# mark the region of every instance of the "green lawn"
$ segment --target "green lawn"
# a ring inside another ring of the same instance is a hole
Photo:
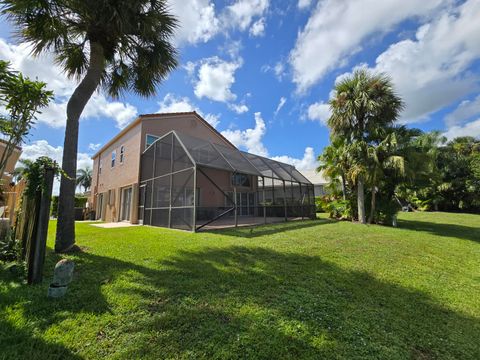
[[[244,358],[278,359],[283,358],[480,359],[480,215],[433,213],[400,214],[399,228],[367,226],[323,219],[211,233],[194,234],[157,228],[141,227],[102,230],[83,223],[77,225],[77,242],[84,251],[70,256],[76,263],[75,278],[66,297],[58,300],[47,300],[46,293],[54,264],[60,257],[49,251],[47,258],[44,284],[31,287],[21,284],[8,270],[0,270],[0,358],[15,359],[120,358],[124,359],[203,358],[209,359]],[[54,222],[50,228],[49,246],[53,246]]]

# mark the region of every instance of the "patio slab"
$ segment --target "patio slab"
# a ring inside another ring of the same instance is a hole
[[[133,224],[126,222],[108,222],[110,223],[105,223],[91,224],[89,225],[101,228],[120,228],[129,227],[140,226],[140,224]]]

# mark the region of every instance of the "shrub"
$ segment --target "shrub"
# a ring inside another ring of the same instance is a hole
[[[59,198],[56,194],[55,196],[52,196],[51,209],[51,216],[55,218],[59,217],[58,216],[58,204]],[[77,196],[79,195],[75,196],[74,204],[75,208],[84,208],[86,203],[88,200],[88,198],[84,196]]]
[[[0,261],[13,261],[18,260],[21,249],[20,242],[15,239],[13,228],[9,227],[5,233],[5,234],[0,237]]]
[[[315,200],[316,212],[325,212],[324,207],[324,202],[322,197],[321,196],[317,196],[316,198],[315,196]]]
[[[340,219],[344,220],[348,220],[352,219],[353,214],[351,204],[349,200],[338,199],[332,196],[327,195],[322,198],[321,203],[323,210],[327,212],[330,218]]]

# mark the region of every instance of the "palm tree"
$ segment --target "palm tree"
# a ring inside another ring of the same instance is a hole
[[[171,43],[178,21],[168,12],[167,0],[54,0],[46,1],[24,0],[0,0],[4,12],[18,26],[18,33],[24,41],[32,45],[34,55],[51,50],[55,55],[57,63],[61,65],[69,77],[83,78],[74,91],[67,104],[67,116],[62,164],[63,174],[60,187],[59,212],[55,250],[59,252],[67,251],[75,244],[74,215],[75,177],[76,173],[79,120],[85,106],[96,89],[100,86],[112,97],[117,97],[124,91],[132,91],[143,96],[151,96],[156,92],[156,88],[177,65],[177,51]]]
[[[76,182],[77,186],[79,186],[83,187],[85,192],[91,187],[92,179],[92,170],[88,167],[84,168],[86,169],[79,169],[77,172]]]
[[[369,163],[368,168],[367,180],[371,188],[371,200],[370,213],[368,223],[371,224],[374,220],[376,208],[376,195],[378,191],[379,184],[386,175],[386,171],[389,170],[396,172],[401,176],[405,176],[405,158],[399,154],[397,137],[395,132],[390,132],[379,144],[369,145],[367,151]]]
[[[317,172],[323,171],[326,177],[328,177],[334,184],[339,177],[340,177],[343,200],[346,200],[347,176],[350,166],[350,160],[347,146],[341,138],[333,138],[331,144],[324,148],[323,153],[318,158],[320,165],[316,168]],[[338,182],[336,184],[338,187]]]
[[[20,182],[21,180],[25,178],[25,175],[33,165],[33,161],[32,161],[28,159],[20,159],[19,162],[21,164],[16,167],[15,168],[11,174],[12,178],[12,180],[16,183]]]
[[[364,185],[367,168],[368,156],[367,151],[369,142],[373,134],[380,129],[393,125],[403,108],[403,101],[395,94],[390,78],[383,74],[374,74],[365,69],[358,69],[350,76],[343,79],[336,84],[334,97],[330,100],[332,114],[328,121],[333,137],[343,137],[353,152],[356,165],[351,177],[355,180],[357,192],[358,220],[362,223],[366,223]]]

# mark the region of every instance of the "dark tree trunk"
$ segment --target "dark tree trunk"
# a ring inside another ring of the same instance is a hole
[[[371,192],[371,206],[370,213],[368,221],[369,224],[373,224],[372,223],[374,219],[376,203],[376,188],[377,187],[373,186]]]
[[[89,66],[85,76],[75,90],[68,102],[67,107],[67,118],[62,163],[62,169],[64,173],[61,178],[60,190],[58,208],[58,218],[55,247],[55,252],[65,252],[71,249],[75,243],[74,199],[75,198],[78,142],[79,119],[86,105],[100,83],[105,64],[104,52],[102,46],[96,42],[90,42],[90,55]]]
[[[364,184],[363,180],[364,181],[362,176],[359,176],[357,182],[357,196],[358,216],[358,221],[363,224],[366,224],[365,203]]]

